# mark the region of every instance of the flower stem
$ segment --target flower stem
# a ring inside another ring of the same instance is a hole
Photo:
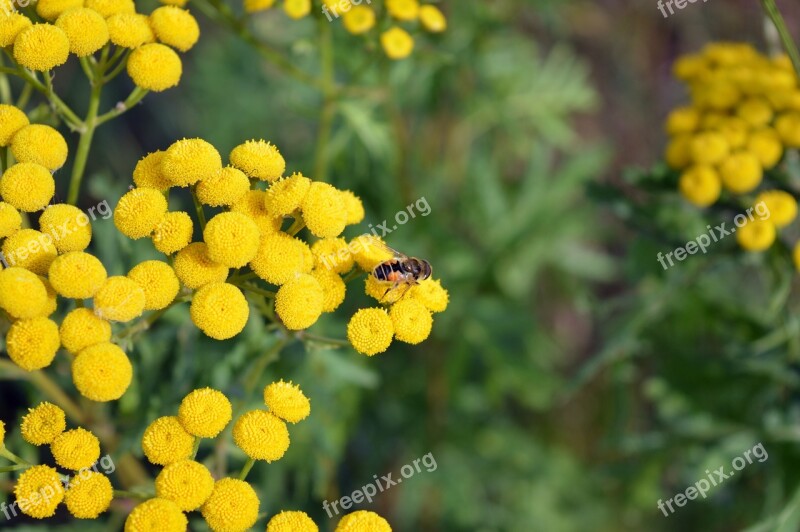
[[[319,41],[321,68],[321,88],[323,100],[316,147],[313,179],[326,182],[328,176],[329,162],[328,146],[331,136],[337,103],[337,91],[335,81],[335,76],[332,35],[331,25],[322,17],[319,17]]]
[[[796,72],[800,77],[800,53],[789,31],[784,19],[777,6],[774,0],[761,0],[762,7],[774,25],[785,49],[790,58]]]
[[[199,200],[196,193],[196,186],[192,185],[190,190],[194,205],[197,213],[198,219],[200,225],[201,233],[205,230],[206,222],[205,214],[203,208],[203,206]]]
[[[88,111],[84,124],[84,128],[81,132],[80,138],[73,166],[68,192],[67,203],[72,205],[76,205],[80,189],[81,182],[84,174],[94,132],[98,124],[97,119],[101,93],[102,89],[102,83],[98,82],[92,85]]]
[[[9,460],[18,466],[23,466],[16,469],[19,469],[25,467],[30,467],[34,464],[31,464],[25,460],[17,456],[7,449],[4,445],[0,445],[0,456],[7,458]]]
[[[195,439],[191,456],[192,461],[196,458],[202,439],[201,437],[195,437]]]
[[[250,457],[243,467],[239,475],[239,480],[245,480],[247,476],[252,468],[255,462],[255,459],[251,458]]]
[[[117,490],[113,490],[113,494],[115,498],[130,498],[144,500],[151,498],[150,494],[135,492],[136,491]]]

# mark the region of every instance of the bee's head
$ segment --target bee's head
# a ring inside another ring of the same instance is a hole
[[[419,260],[420,270],[419,276],[419,280],[425,280],[432,276],[432,267],[428,261],[424,260]]]

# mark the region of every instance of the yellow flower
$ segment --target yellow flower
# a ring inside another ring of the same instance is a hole
[[[342,274],[348,272],[353,268],[354,262],[353,254],[348,246],[347,242],[341,238],[335,238],[331,239],[322,239],[315,242],[311,247],[311,251],[314,258],[314,266],[318,271],[323,269]]]
[[[786,147],[796,148],[800,148],[800,113],[793,112],[780,115],[775,122],[774,127]]]
[[[208,221],[203,233],[204,240],[207,245],[208,255],[212,261],[231,267],[238,268],[245,265],[256,256],[259,246],[260,231],[255,222],[246,215],[235,212],[225,212],[218,214]]]
[[[449,301],[449,295],[446,289],[442,287],[440,281],[429,278],[411,287],[407,293],[407,297],[419,301],[429,310],[434,313],[443,312],[447,308]]]
[[[251,528],[258,519],[259,501],[257,494],[249,484],[241,480],[229,478],[223,478],[215,483],[211,496],[201,508],[201,512],[209,527],[215,532],[226,532],[245,531]]]
[[[161,222],[156,227],[151,237],[155,248],[162,253],[169,255],[174,253],[186,247],[191,241],[193,233],[193,223],[189,214],[182,211],[176,211],[174,212],[167,212]]]
[[[313,276],[304,274],[289,280],[279,288],[275,300],[275,311],[288,330],[300,330],[308,328],[319,319],[323,309],[324,293],[319,283]]]
[[[756,156],[764,169],[771,169],[778,163],[783,155],[783,146],[777,133],[772,128],[765,128],[751,133],[746,146],[747,151]]]
[[[760,97],[750,97],[742,102],[737,108],[736,112],[738,116],[747,122],[750,127],[757,128],[766,126],[772,121],[773,115],[773,111],[769,103],[764,99]]]
[[[390,59],[399,60],[406,58],[412,53],[414,46],[414,41],[410,34],[401,28],[395,26],[381,34],[380,41],[385,53]]]
[[[15,318],[31,318],[41,316],[47,306],[48,297],[46,287],[36,274],[20,267],[11,267],[0,271],[0,307]]]
[[[215,207],[226,206],[233,204],[244,196],[249,191],[250,185],[250,181],[244,173],[234,167],[228,166],[221,169],[217,172],[208,177],[204,178],[197,184],[196,193],[199,201],[204,204]]]
[[[359,198],[351,191],[347,190],[341,192],[346,212],[346,225],[352,225],[360,223],[364,219],[365,215],[363,204]]]
[[[742,248],[748,251],[756,252],[766,250],[774,243],[776,236],[776,229],[774,224],[769,220],[754,219],[747,222],[744,226],[740,227],[736,230],[736,237],[737,241]]]
[[[161,164],[166,152],[158,150],[147,155],[138,162],[133,172],[133,180],[136,186],[142,188],[152,188],[163,192],[169,189],[171,184],[164,176],[161,170]],[[128,15],[117,15],[114,17],[126,16]]]
[[[81,8],[67,10],[59,16],[55,23],[57,27],[63,30],[69,41],[69,50],[77,56],[82,57],[88,56],[101,49],[109,40],[108,26],[104,17],[92,9]]]
[[[107,273],[101,261],[95,257],[85,252],[68,252],[56,258],[52,263],[49,270],[49,279],[56,292],[64,297],[75,299],[83,299],[92,298],[103,285],[107,278]]]
[[[13,51],[14,58],[18,64],[31,70],[45,72],[63,64],[67,61],[69,53],[69,40],[63,30],[54,25],[46,24],[35,24],[19,32],[14,42]]]
[[[379,280],[373,275],[368,275],[365,282],[365,294],[384,304],[396,301],[399,297],[403,295],[406,288],[402,285],[394,287],[394,283]]]
[[[96,316],[91,309],[83,308],[76,308],[67,314],[64,318],[59,329],[62,346],[69,352],[75,354],[90,346],[102,343],[110,342],[112,332],[110,323]]]
[[[23,417],[21,425],[21,434],[24,440],[30,444],[38,446],[52,443],[54,439],[66,430],[66,419],[65,412],[59,407],[48,402],[42,402],[34,408],[28,410],[28,414]]]
[[[152,43],[155,41],[155,36],[149,22],[149,18],[145,15],[136,13],[117,13],[106,20],[109,33],[109,37],[112,43],[122,48],[135,49],[145,44]],[[137,184],[139,186],[145,186]]]
[[[0,447],[1,449],[4,445],[4,438],[6,433],[5,426],[4,422],[0,421]]]
[[[6,16],[0,17],[0,47],[8,47],[12,45],[19,34],[24,30],[32,26],[32,22],[27,17],[19,13],[14,12]],[[0,146],[5,146],[5,144],[0,143]],[[0,119],[0,123],[3,123],[3,119]]]
[[[435,33],[444,32],[447,28],[447,21],[444,15],[436,6],[430,5],[425,5],[420,7],[419,16],[420,21],[425,29],[430,32]]]
[[[55,182],[49,170],[40,164],[23,162],[14,165],[7,169],[0,179],[0,194],[5,202],[22,211],[29,212],[34,212],[44,209],[52,198],[55,192]]]
[[[137,283],[144,290],[145,300],[145,310],[158,310],[163,309],[173,302],[180,289],[180,284],[174,271],[167,263],[156,260],[142,262],[130,270],[127,277]]]
[[[68,511],[75,517],[81,519],[95,519],[101,514],[108,510],[113,498],[113,487],[108,477],[103,474],[89,470],[81,472],[72,479],[66,492],[64,500]]]
[[[391,532],[391,528],[388,522],[378,514],[365,510],[361,510],[346,515],[341,519],[334,532]]]
[[[163,499],[171,500],[183,511],[187,512],[196,510],[202,506],[210,496],[213,490],[215,482],[210,472],[204,465],[192,460],[183,460],[165,466],[155,480],[156,496]]]
[[[114,224],[121,233],[130,238],[136,239],[150,236],[157,226],[163,219],[167,211],[167,202],[163,195],[158,190],[147,188],[132,189],[121,197],[114,211]]]
[[[746,143],[748,139],[749,127],[745,121],[737,117],[725,117],[714,129],[723,135],[732,149],[738,149],[743,147]]]
[[[158,465],[167,465],[188,459],[193,452],[194,438],[183,427],[178,418],[174,416],[164,416],[155,420],[145,429],[142,439],[142,449],[149,462]]]
[[[720,167],[720,177],[725,188],[736,194],[743,194],[752,191],[761,183],[763,175],[763,170],[756,156],[747,152],[738,152],[732,154],[724,161]]]
[[[19,477],[14,489],[16,500],[22,513],[34,518],[41,519],[53,516],[56,509],[64,497],[64,489],[58,473],[54,468],[43,465],[36,465],[25,470]]]
[[[266,532],[318,532],[318,527],[308,515],[301,511],[284,511],[272,517],[267,525]]]
[[[190,289],[196,289],[213,282],[221,283],[227,279],[229,271],[227,266],[212,261],[208,258],[207,247],[205,243],[200,242],[190,244],[177,253],[174,260],[174,267],[176,274],[183,285]]]
[[[717,172],[710,166],[697,165],[689,168],[682,173],[679,180],[679,189],[682,195],[686,200],[699,207],[706,207],[714,203],[719,199],[721,192],[721,181]]]
[[[387,260],[393,258],[393,253],[385,247],[381,239],[373,235],[368,234],[364,234],[352,240],[349,246],[352,252],[354,260],[363,271],[370,272],[378,265]]]
[[[136,86],[156,92],[160,92],[178,85],[182,74],[182,65],[180,57],[171,48],[159,43],[149,43],[136,48],[129,57],[127,64],[127,71]]]
[[[185,6],[188,2],[188,0],[160,0],[161,3],[167,5],[174,5],[178,7],[185,7]]]
[[[178,418],[187,432],[195,436],[209,438],[214,438],[222,431],[232,418],[232,404],[222,392],[209,388],[195,389],[184,397],[179,407]]]
[[[692,161],[697,164],[712,165],[720,163],[727,158],[730,150],[728,142],[722,134],[717,132],[704,132],[696,135],[692,138],[689,149]]]
[[[104,18],[108,18],[116,14],[123,13],[135,13],[135,6],[133,0],[85,0],[85,7],[92,9],[101,14]]]
[[[292,176],[275,181],[266,192],[265,201],[265,207],[267,212],[274,216],[287,216],[300,207],[311,185],[311,180],[299,173],[294,173]]]
[[[793,260],[795,267],[796,270],[800,271],[800,242],[798,242],[793,249]]]
[[[389,312],[390,317],[392,320],[395,332],[395,338],[400,341],[411,344],[418,344],[427,339],[431,332],[433,321],[430,311],[420,302],[414,299],[405,299],[392,305]]]
[[[286,423],[273,414],[262,410],[255,410],[244,413],[235,423],[233,429],[233,438],[236,445],[251,459],[273,462],[281,458],[288,449],[290,442],[289,434]]]
[[[348,323],[347,332],[348,340],[358,352],[371,356],[386,351],[390,345],[394,334],[393,323],[387,312],[380,308],[367,308],[358,310]]]
[[[682,169],[690,165],[691,161],[690,150],[692,135],[680,135],[670,139],[665,150],[665,160],[670,167],[674,169]]]
[[[177,505],[172,501],[160,498],[153,498],[142,503],[135,507],[126,520],[123,532],[148,532],[152,531],[167,532],[183,532],[187,530],[188,522],[187,518]]]
[[[150,24],[159,41],[173,47],[182,52],[186,52],[192,48],[199,39],[200,31],[197,21],[188,11],[175,6],[168,6],[156,8],[150,15]]]
[[[319,283],[323,291],[323,301],[322,312],[332,312],[338,308],[345,299],[346,291],[346,285],[340,276],[336,273],[330,270],[324,268],[313,270],[311,274]]]
[[[14,322],[9,329],[6,338],[6,348],[8,355],[15,364],[26,371],[32,371],[44,368],[51,364],[60,345],[58,326],[55,322],[43,317],[23,319]]]
[[[94,308],[95,314],[104,319],[112,321],[127,322],[141,315],[145,308],[146,298],[143,289],[135,282],[127,277],[119,276],[113,276],[108,278],[94,296]]]
[[[50,237],[32,229],[22,229],[6,238],[2,246],[2,251],[8,264],[22,267],[40,275],[47,274],[49,267],[57,255],[57,251]]]
[[[305,274],[310,272],[313,266],[313,257],[306,243],[281,232],[273,235],[266,236],[261,242],[256,255],[250,263],[251,269],[261,278],[272,284],[280,285],[285,283],[299,274]]]
[[[21,110],[11,105],[4,104],[0,104],[0,147],[5,147],[9,145],[14,135],[23,128],[29,125],[29,120],[26,114]],[[2,35],[2,17],[0,17],[0,38]],[[0,47],[3,46],[0,40]]]
[[[420,7],[417,0],[386,0],[386,7],[390,15],[398,20],[407,21],[412,21],[418,19]]]
[[[42,276],[38,276],[40,280],[45,286],[47,294],[47,302],[45,308],[42,312],[38,317],[48,317],[54,313],[57,309],[58,303],[58,295],[53,288],[48,279]]]
[[[133,370],[130,361],[121,348],[114,344],[105,342],[92,345],[81,350],[73,361],[72,368],[73,382],[82,396],[97,402],[105,402],[119,399],[127,390],[132,380]]]
[[[70,9],[83,7],[83,0],[40,0],[36,2],[36,10],[37,14],[46,20],[53,21],[57,19],[62,13]]]
[[[21,228],[22,219],[17,209],[8,203],[4,202],[0,202],[0,238],[5,238],[15,233]]]
[[[266,192],[261,190],[248,190],[245,194],[230,206],[230,211],[246,215],[255,222],[259,230],[261,238],[277,233],[282,225],[283,219],[272,215],[266,208]]]
[[[273,6],[275,0],[244,0],[244,9],[246,13],[253,13],[269,9]]]
[[[58,252],[63,253],[73,251],[82,251],[87,248],[91,241],[92,231],[90,221],[87,215],[77,207],[67,204],[49,205],[43,212],[39,220],[39,224],[41,232],[51,237]]]
[[[203,179],[213,175],[220,171],[222,167],[221,156],[214,146],[199,137],[198,138],[184,139],[174,142],[167,150],[161,164],[161,170],[165,178],[174,186],[186,187],[194,184]]]
[[[203,285],[196,293],[191,301],[190,312],[191,318],[195,325],[209,337],[219,340],[229,339],[240,333],[246,324],[249,316],[249,307],[246,299],[240,290],[233,285],[221,282],[216,282]]]
[[[347,212],[341,191],[326,183],[320,182],[313,182],[303,200],[301,208],[303,219],[310,232],[319,238],[330,238],[337,237],[344,230],[347,219]]]
[[[310,413],[310,401],[304,394],[298,385],[294,385],[281,380],[278,382],[274,382],[265,387],[263,395],[265,404],[269,407],[270,412],[287,422],[296,423],[306,418]]]
[[[285,161],[276,146],[263,140],[251,140],[235,147],[231,152],[229,158],[232,165],[242,171],[250,177],[269,182],[279,179],[285,171]]]
[[[354,6],[343,15],[343,23],[346,30],[350,33],[356,35],[364,34],[375,26],[376,17],[374,10],[370,7],[361,5]]]
[[[698,129],[700,122],[700,114],[696,107],[689,106],[677,108],[671,111],[667,117],[665,125],[665,130],[668,135],[674,136],[686,133],[691,133]]]
[[[51,451],[56,462],[60,466],[66,469],[77,471],[85,468],[89,468],[100,458],[100,443],[96,436],[90,432],[82,428],[77,428],[59,434],[53,441],[50,446]]]
[[[779,229],[788,225],[797,217],[798,211],[798,205],[796,200],[793,195],[781,190],[768,190],[760,193],[753,204],[757,205],[763,202],[769,213],[769,219]]]
[[[296,20],[305,17],[310,13],[311,7],[311,0],[284,0],[284,10],[289,17]]]

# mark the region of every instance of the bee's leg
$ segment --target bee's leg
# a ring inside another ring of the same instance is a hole
[[[400,283],[396,282],[395,282],[389,287],[388,287],[382,296],[379,301],[380,304],[383,304],[386,297],[390,292],[398,287]]]

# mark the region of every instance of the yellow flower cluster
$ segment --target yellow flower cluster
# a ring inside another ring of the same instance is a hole
[[[756,206],[763,202],[769,213],[768,217],[750,220],[736,230],[736,238],[741,247],[749,251],[761,251],[770,247],[775,240],[778,230],[790,224],[797,215],[797,202],[790,193],[764,187],[755,199],[747,195],[755,192],[770,175],[770,171],[781,163],[785,149],[800,148],[800,86],[788,56],[766,57],[748,44],[728,43],[711,43],[700,52],[680,57],[673,66],[673,74],[688,85],[692,103],[672,110],[666,120],[665,129],[670,138],[665,153],[665,159],[669,166],[680,173],[678,188],[683,197],[696,206],[707,207],[717,202],[724,193],[744,197],[745,203]]]

